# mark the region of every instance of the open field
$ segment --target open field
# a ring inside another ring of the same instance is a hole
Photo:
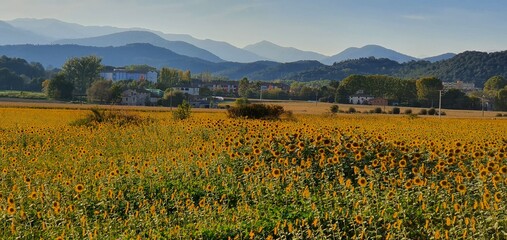
[[[343,114],[336,116],[325,116],[321,114],[297,114],[304,109],[287,103],[286,108],[295,111],[296,121],[229,120],[223,111],[193,112],[191,119],[175,122],[168,111],[152,111],[148,108],[120,108],[121,114],[136,115],[140,120],[131,124],[98,123],[88,127],[71,125],[74,121],[88,115],[90,110],[77,108],[28,108],[24,105],[0,108],[0,239],[54,239],[60,237],[65,239],[198,238],[269,239],[273,238],[422,239],[503,239],[507,238],[507,122],[505,118],[414,118],[385,115]]]
[[[98,108],[132,110],[141,111],[170,111],[172,108],[164,107],[125,106],[121,105],[98,105],[90,104],[68,103],[43,100],[18,99],[6,98],[0,98],[0,107],[40,108],[84,109]],[[269,104],[275,104],[283,106],[285,110],[289,110],[296,114],[308,114],[316,115],[328,113],[330,108],[330,107],[335,104],[318,102],[319,103],[304,101],[272,101],[267,100],[259,102]],[[483,112],[474,110],[458,110],[444,109],[442,110],[446,115],[442,118],[494,118],[498,113],[507,115],[507,112],[487,111]],[[338,104],[341,111],[347,111],[351,107],[355,108],[358,112],[365,113],[378,107],[379,107],[386,112],[392,110],[393,106],[378,106],[364,105]],[[200,112],[224,112],[224,110],[218,109],[193,109],[193,111]],[[421,110],[421,108],[409,107],[400,107],[402,115],[406,109],[411,109],[415,115]],[[222,106],[235,104],[232,102],[228,102],[221,104]],[[434,118],[439,116],[430,116]],[[257,101],[253,100],[254,104]]]

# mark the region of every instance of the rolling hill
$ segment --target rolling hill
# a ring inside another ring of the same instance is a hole
[[[380,58],[385,58],[401,63],[405,62],[418,60],[417,58],[402,54],[393,50],[385,48],[381,46],[375,45],[367,45],[360,48],[352,47],[345,50],[335,55],[328,58],[322,60],[323,63],[328,65],[332,64],[336,62],[341,62],[347,60],[365,58],[371,57]]]
[[[216,62],[222,62],[223,60],[211,53],[188,43],[181,41],[169,41],[153,33],[145,31],[127,31],[101,36],[88,38],[59,40],[52,43],[57,44],[71,44],[84,46],[105,47],[112,46],[117,47],[135,43],[148,43],[155,46],[168,49],[178,54],[202,59],[207,61]]]
[[[8,23],[0,20],[0,45],[28,44],[41,43],[48,43],[51,39],[34,33],[32,32],[16,28]]]
[[[315,60],[320,61],[328,57],[324,55],[317,53],[309,51],[303,51],[295,48],[289,47],[284,47],[280,46],[268,41],[261,41],[261,42],[254,44],[246,46],[244,49],[254,53],[260,56],[279,62],[293,62],[305,60]]]

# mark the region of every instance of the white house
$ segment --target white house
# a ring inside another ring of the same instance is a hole
[[[140,90],[136,90],[128,89],[121,93],[122,99],[121,104],[123,105],[138,106],[142,106],[146,105],[147,102],[150,102],[150,97],[151,93],[147,91]]]
[[[136,72],[128,71],[124,69],[115,69],[111,72],[101,72],[99,76],[107,80],[117,81],[124,80],[146,80],[152,82],[156,82],[158,77],[158,73],[154,71],[142,72]]]
[[[352,104],[369,104],[369,101],[374,99],[376,97],[374,97],[370,95],[360,94],[357,94],[349,96],[349,103]]]
[[[173,87],[173,90],[178,91],[179,91],[185,94],[185,93],[194,96],[198,96],[199,94],[199,88],[197,87]]]

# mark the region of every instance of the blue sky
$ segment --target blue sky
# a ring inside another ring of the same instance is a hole
[[[105,25],[121,27],[142,27],[169,33],[189,34],[200,39],[210,39],[228,42],[239,47],[265,40],[281,45],[333,55],[349,47],[359,47],[369,44],[376,44],[418,57],[424,57],[449,52],[458,53],[467,50],[492,51],[507,50],[507,1],[501,0],[360,0],[193,0],[21,0],[5,2],[1,1],[0,15],[2,20],[8,20],[16,18],[53,18],[85,25]]]

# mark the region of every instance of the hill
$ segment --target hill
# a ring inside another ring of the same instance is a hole
[[[323,59],[327,58],[327,56],[317,53],[309,51],[303,51],[295,48],[289,47],[284,47],[280,46],[268,41],[263,41],[258,43],[246,46],[244,49],[254,53],[260,56],[279,62],[293,62],[305,60],[315,60],[319,61]]]
[[[117,47],[135,43],[148,43],[155,46],[168,49],[178,54],[187,56],[194,57],[213,62],[220,62],[224,61],[212,53],[182,41],[169,41],[164,39],[156,34],[145,31],[128,31],[122,32],[95,37],[78,39],[68,39],[55,41],[54,44],[72,44],[85,46],[106,47],[110,46]]]
[[[41,43],[47,43],[51,40],[48,38],[25,30],[19,29],[3,21],[0,21],[0,45],[24,44]]]
[[[395,51],[390,49],[385,48],[381,46],[375,45],[367,45],[360,48],[352,47],[345,50],[333,56],[324,59],[321,61],[325,64],[332,64],[336,62],[342,62],[342,61],[355,59],[373,57],[380,59],[380,58],[384,58],[399,62],[400,63],[411,61],[418,60],[418,59]]]
[[[0,55],[14,56],[26,59],[30,61],[37,61],[47,66],[50,65],[57,67],[61,66],[69,59],[73,57],[80,57],[90,55],[95,55],[101,57],[103,65],[120,66],[135,64],[145,64],[159,68],[166,66],[174,68],[191,70],[192,72],[213,71],[216,66],[211,62],[196,58],[180,55],[164,48],[158,47],[148,44],[129,44],[129,45],[118,47],[96,47],[72,45],[27,45],[5,46],[0,46]]]

